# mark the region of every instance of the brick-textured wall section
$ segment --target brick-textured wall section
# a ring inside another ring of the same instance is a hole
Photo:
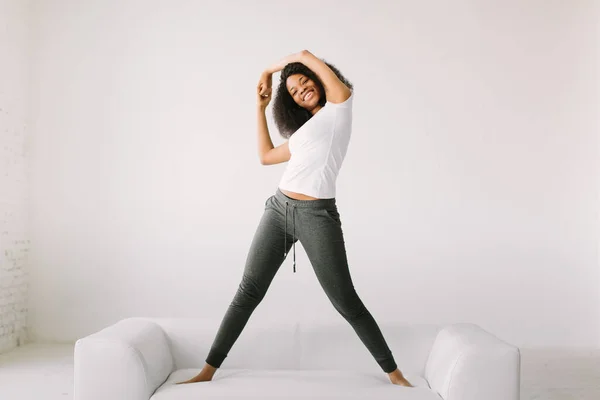
[[[0,0],[0,353],[6,352],[22,344],[27,341],[27,300],[28,286],[27,257],[29,248],[27,212],[28,196],[27,147],[29,108],[30,67],[29,60],[29,2],[17,0]]]

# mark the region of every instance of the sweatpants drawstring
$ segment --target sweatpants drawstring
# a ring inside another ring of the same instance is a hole
[[[295,207],[296,206],[292,205],[292,210],[291,210],[293,226],[293,245],[292,243],[293,251],[293,271],[295,274],[296,270],[296,263],[295,240]],[[289,203],[286,200],[285,219],[284,244],[284,259],[287,255],[287,225],[288,207]]]

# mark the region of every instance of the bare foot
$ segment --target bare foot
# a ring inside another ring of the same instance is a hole
[[[211,381],[217,369],[213,367],[206,363],[204,367],[199,374],[192,378],[186,381],[180,382],[175,383],[177,384],[184,384],[200,382]]]
[[[399,369],[397,369],[391,373],[388,374],[391,382],[398,385],[408,387],[415,387],[409,382],[408,382],[402,374]]]

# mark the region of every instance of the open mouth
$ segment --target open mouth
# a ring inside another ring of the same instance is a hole
[[[313,90],[309,91],[304,97],[304,101],[308,100],[312,97],[313,93]]]

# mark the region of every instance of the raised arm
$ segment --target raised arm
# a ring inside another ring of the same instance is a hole
[[[265,72],[271,74],[282,70],[288,63],[299,62],[303,64],[314,72],[322,82],[325,89],[327,99],[332,103],[341,103],[348,99],[351,94],[351,90],[339,79],[335,73],[327,64],[307,50],[302,50],[301,52],[295,53],[285,57],[276,63],[267,68]]]
[[[271,140],[265,113],[266,108],[270,101],[272,90],[270,86],[271,78],[271,73],[265,72],[261,75],[257,89],[257,132],[258,152],[259,160],[262,165],[269,165],[281,163],[287,161],[291,158],[287,141],[275,148]]]

